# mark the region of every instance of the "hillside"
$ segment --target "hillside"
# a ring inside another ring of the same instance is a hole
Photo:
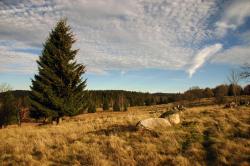
[[[132,107],[126,112],[101,112],[90,114],[85,114],[66,120],[60,125],[52,125],[36,126],[27,124],[20,128],[12,126],[1,130],[0,139],[0,162],[4,165],[12,164],[13,165],[108,165],[106,166],[115,165],[180,165],[248,165],[250,162],[250,107],[240,107],[236,109],[224,109],[220,106],[193,107],[186,110],[181,115],[181,123],[173,127],[170,127],[160,133],[140,132],[135,129],[135,126],[138,121],[149,117],[157,117],[171,105],[157,105],[159,106],[139,107]]]

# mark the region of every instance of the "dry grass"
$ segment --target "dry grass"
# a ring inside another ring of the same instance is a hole
[[[20,128],[16,127],[8,128],[0,130],[0,165],[105,165],[109,166],[116,165],[150,165],[217,165],[250,165],[250,108],[242,107],[239,109],[223,109],[219,106],[199,107],[187,109],[181,116],[182,120],[181,124],[174,127],[170,127],[161,133],[155,134],[147,132],[137,132],[134,126],[140,120],[149,117],[158,117],[168,106],[141,107],[130,108],[128,112],[115,113],[111,112],[80,115],[62,123],[57,126],[50,125],[42,126],[32,126],[26,125]]]

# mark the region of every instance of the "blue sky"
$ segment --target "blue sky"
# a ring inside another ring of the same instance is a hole
[[[88,89],[120,89],[153,92],[182,92],[193,86],[206,87],[213,87],[222,83],[227,83],[227,76],[231,70],[250,62],[250,0],[137,0],[45,0],[1,0],[0,5],[0,83],[8,83],[15,89],[29,89],[33,76],[37,71],[36,61],[42,50],[42,46],[50,31],[61,17],[67,17],[77,39],[76,48],[81,48],[77,60],[87,66],[87,72],[84,77],[88,79]]]

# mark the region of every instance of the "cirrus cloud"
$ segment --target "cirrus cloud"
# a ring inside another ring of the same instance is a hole
[[[191,77],[196,71],[198,69],[204,64],[206,60],[207,60],[217,53],[217,52],[221,50],[223,46],[221,46],[223,45],[218,43],[211,46],[207,47],[206,47],[200,51],[198,53],[194,58],[190,67],[188,70],[189,76]]]

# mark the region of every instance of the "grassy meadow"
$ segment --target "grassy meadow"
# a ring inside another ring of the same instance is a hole
[[[240,165],[245,166],[250,164],[250,108],[244,106],[233,109],[225,109],[218,105],[188,108],[181,115],[181,123],[177,125],[158,132],[137,131],[135,126],[138,121],[149,117],[157,117],[163,112],[167,110],[172,105],[158,105],[160,106],[138,107],[132,107],[126,112],[99,112],[91,114],[84,114],[64,121],[58,125],[46,125],[38,126],[34,124],[24,124],[22,127],[10,126],[0,131],[0,165],[84,165],[107,166],[128,166],[139,165],[137,166],[174,165]]]

